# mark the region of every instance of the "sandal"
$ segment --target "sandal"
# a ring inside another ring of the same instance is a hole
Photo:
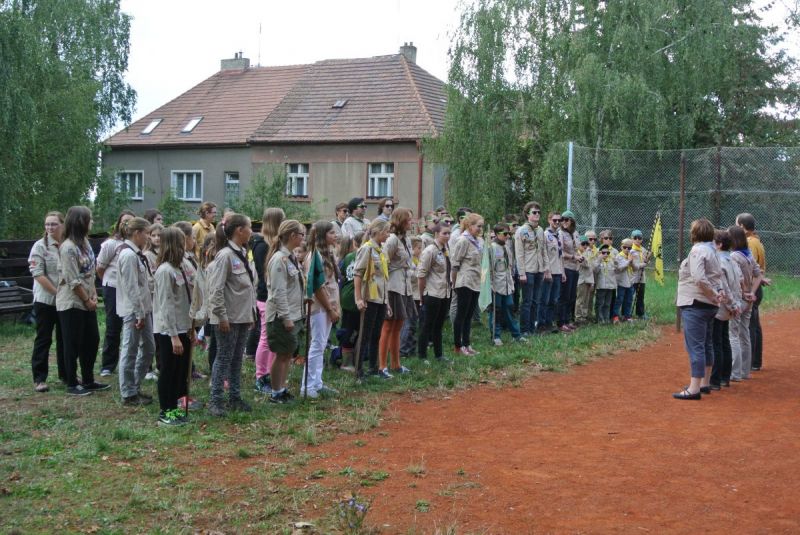
[[[677,393],[673,393],[673,398],[677,399],[686,400],[701,400],[701,393],[699,392],[693,394],[688,391],[688,389],[685,389]]]

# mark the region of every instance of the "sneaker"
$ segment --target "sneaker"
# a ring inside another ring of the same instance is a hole
[[[256,379],[254,388],[255,392],[263,394],[271,394],[272,390],[269,379],[269,375],[265,375]]]
[[[279,404],[285,404],[291,402],[294,396],[291,396],[286,388],[277,391],[273,391],[269,398],[269,402]]]
[[[83,388],[90,391],[100,391],[107,390],[111,388],[111,384],[106,384],[95,382],[90,383],[84,384]]]
[[[563,325],[557,330],[564,333],[571,333],[572,331],[567,325]]]
[[[75,385],[77,386],[67,388],[67,394],[75,396],[84,396],[91,395],[92,391],[87,390],[81,385]]]
[[[383,379],[390,379],[394,376],[390,374],[387,368],[383,368],[385,369],[380,370],[378,374],[379,377]]]
[[[112,370],[103,368],[105,369],[101,369],[100,374],[101,377],[107,377],[112,375]]]
[[[151,372],[147,372],[145,376],[145,380],[154,381],[158,379],[158,373],[154,371],[149,371]]]
[[[477,355],[480,353],[476,350],[470,345],[471,346],[466,347],[467,352],[468,350],[468,355],[472,356]]]
[[[499,347],[503,345],[503,343],[501,339],[499,338],[494,338],[493,341],[494,346],[495,346]]]
[[[515,343],[527,343],[528,341],[528,340],[525,336],[521,336],[515,339],[514,340]]]
[[[463,349],[465,349],[459,346],[454,346],[454,354],[458,355],[459,354],[467,354],[462,351]]]
[[[143,406],[151,403],[152,399],[148,400],[136,394],[128,397],[124,397],[122,401],[123,406]]]
[[[240,398],[236,399],[232,399],[228,401],[227,408],[232,411],[247,412],[252,412],[252,407],[246,402],[243,399]]]
[[[49,391],[49,386],[44,382],[39,382],[35,384],[35,391],[40,393],[44,393]]]
[[[404,374],[410,374],[411,372],[411,370],[410,369],[406,367],[401,365],[401,367],[395,370],[391,370],[394,371],[395,373]]]
[[[188,408],[187,406],[187,397],[185,396],[178,399],[178,406],[184,409],[189,408],[187,409],[194,411],[199,410],[203,407],[203,403],[193,398],[189,397],[188,400]]]
[[[309,389],[307,392],[304,387],[301,386],[300,391],[300,397],[306,397],[312,399],[318,399],[320,396],[319,392],[315,390]]]
[[[161,412],[158,419],[159,424],[170,426],[179,426],[184,425],[187,421],[185,413],[180,409],[174,409],[170,410]]]
[[[208,412],[211,416],[218,417],[225,417],[227,414],[226,410],[222,406],[222,405],[218,403],[210,402],[208,406]]]
[[[334,397],[339,395],[340,393],[337,389],[330,387],[326,385],[323,385],[318,391],[318,393],[322,395],[328,397],[326,396]]]

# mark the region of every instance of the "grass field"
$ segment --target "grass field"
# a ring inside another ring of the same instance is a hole
[[[399,395],[409,392],[418,397],[435,397],[482,383],[512,389],[533,373],[558,372],[625,349],[636,348],[658,337],[662,324],[674,323],[675,277],[662,288],[651,282],[647,286],[649,321],[616,326],[588,326],[570,335],[539,336],[526,345],[508,343],[501,348],[492,347],[485,327],[474,334],[479,357],[457,358],[451,366],[437,363],[422,367],[413,357],[405,363],[414,373],[387,381],[374,380],[358,387],[351,377],[336,370],[325,370],[326,382],[342,391],[340,399],[280,406],[269,404],[252,390],[253,364],[247,360],[243,372],[244,396],[255,408],[250,414],[235,413],[223,420],[210,418],[202,411],[192,415],[192,424],[176,430],[156,426],[157,404],[132,410],[121,406],[116,374],[111,391],[77,399],[68,397],[54,379],[55,365],[51,357],[51,393],[35,394],[31,384],[30,355],[34,332],[31,326],[4,321],[0,325],[0,407],[4,416],[0,425],[0,507],[4,532],[175,533],[215,530],[234,532],[292,533],[288,522],[303,520],[309,503],[317,504],[316,527],[322,533],[359,532],[340,528],[336,513],[336,497],[326,492],[326,479],[347,478],[356,486],[380,484],[383,474],[306,474],[314,450],[304,448],[330,439],[334,434],[361,432],[379,425],[387,405]],[[211,460],[220,469],[231,458],[253,460],[248,472],[258,484],[227,488],[196,467]],[[763,311],[799,306],[800,279],[777,278],[765,292]],[[191,390],[203,402],[208,399],[208,381],[197,381]],[[201,370],[207,366],[204,352],[194,355]],[[295,366],[291,383],[296,391],[301,368]],[[301,488],[287,483],[292,478],[308,479]],[[144,389],[155,395],[155,383],[147,382]]]

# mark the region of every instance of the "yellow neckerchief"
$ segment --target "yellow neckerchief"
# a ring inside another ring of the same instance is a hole
[[[379,297],[378,290],[378,286],[375,280],[374,265],[370,253],[370,258],[366,268],[364,277],[367,281],[368,285],[368,299],[376,299]],[[384,279],[388,279],[388,261],[380,246],[379,246],[371,240],[369,240],[362,246],[370,248],[378,252],[380,258],[381,268]]]
[[[633,273],[633,269],[632,262],[630,262],[629,253],[627,256],[624,252],[624,250],[621,250],[618,254],[618,256],[624,258],[629,261],[628,265],[626,269],[629,275]]]
[[[420,262],[420,259],[421,258],[412,256],[412,263],[415,265],[413,266],[418,266]]]

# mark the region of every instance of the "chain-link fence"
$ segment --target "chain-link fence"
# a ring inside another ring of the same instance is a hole
[[[685,253],[690,247],[689,227],[694,219],[706,217],[719,228],[734,224],[737,214],[748,211],[756,218],[756,229],[767,251],[767,272],[800,275],[800,147],[727,148],[655,151],[603,150],[573,146],[571,160],[572,180],[568,196],[570,208],[576,213],[580,231],[610,229],[614,232],[615,240],[629,235],[632,229],[642,229],[647,247],[656,212],[661,211],[664,241],[663,256],[666,269],[676,269],[679,263],[679,236],[683,227]],[[682,198],[685,206],[685,216],[681,221],[680,210]]]

